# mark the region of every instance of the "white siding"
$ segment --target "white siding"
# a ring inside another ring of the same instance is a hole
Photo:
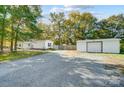
[[[120,42],[117,40],[113,40],[109,41],[104,41],[103,44],[103,52],[108,53],[120,53]]]
[[[30,49],[31,47],[31,43],[29,42],[18,42],[17,47],[19,48],[26,49]]]
[[[77,50],[80,51],[86,52],[88,48],[89,48],[88,52],[99,52],[101,49],[101,47],[103,51],[101,52],[108,53],[120,53],[120,39],[96,39],[94,40],[81,40],[77,41]],[[94,43],[99,41],[102,42],[101,46],[96,43]],[[89,42],[93,43],[89,45],[85,43],[88,43]]]
[[[45,42],[43,41],[34,41],[32,44],[34,49],[44,49],[45,47]]]
[[[80,51],[86,52],[86,42],[79,41],[78,43],[77,41],[77,45],[75,46],[77,46],[77,50]]]
[[[17,44],[17,48],[24,48],[22,46],[22,42],[18,42]]]
[[[31,43],[29,42],[25,42],[27,43],[23,43],[23,48],[30,49],[31,47]]]
[[[102,45],[101,42],[88,42],[87,45],[87,51],[90,52],[102,52],[101,45]]]
[[[49,40],[46,40],[45,43],[45,49],[53,48],[53,42]],[[48,46],[48,43],[52,44],[50,45],[52,46]]]
[[[34,40],[30,42],[18,42],[18,46],[18,48],[29,49],[44,49],[53,48],[53,42],[49,40],[40,40],[36,41]],[[51,43],[51,46],[48,46],[48,43]],[[19,46],[20,45],[21,43],[21,46]],[[29,45],[30,43],[30,47]]]

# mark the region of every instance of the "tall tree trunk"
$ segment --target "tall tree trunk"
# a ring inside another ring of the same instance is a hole
[[[60,23],[58,23],[59,27],[59,34],[58,32],[59,40],[59,49],[62,49],[61,38],[61,34]]]
[[[19,26],[21,25],[21,19],[20,19],[16,29],[15,32],[15,42],[14,47],[14,51],[17,51],[17,43],[19,30]]]
[[[13,22],[11,28],[12,29],[11,36],[11,42],[10,51],[13,52],[13,47],[14,35]]]
[[[0,45],[1,47],[0,48],[2,54],[3,52],[3,47],[4,35],[4,31],[2,30],[1,42],[0,43],[1,43]]]
[[[17,51],[17,46],[18,34],[19,31],[17,31],[15,35],[15,42],[14,47],[14,51]]]
[[[3,48],[4,38],[5,34],[4,36],[5,32],[5,21],[6,15],[6,11],[5,11],[3,19],[2,28],[2,32],[0,45],[1,46],[0,49],[1,51],[0,52],[3,53]]]

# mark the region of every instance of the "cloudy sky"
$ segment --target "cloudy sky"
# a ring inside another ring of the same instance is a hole
[[[43,19],[42,19],[45,23],[49,23],[49,19],[48,21],[49,17],[49,13],[54,12],[58,13],[59,12],[64,12],[66,16],[70,11],[79,11],[83,13],[84,12],[89,12],[91,13],[100,20],[104,18],[106,18],[110,16],[115,14],[116,15],[122,13],[124,13],[124,6],[118,5],[114,6],[114,5],[109,6],[111,5],[105,6],[107,5],[101,6],[103,5],[90,6],[86,5],[88,6],[84,5],[86,6],[82,5],[68,5],[70,6],[66,5],[43,5],[45,6],[40,6],[42,7],[42,11]]]

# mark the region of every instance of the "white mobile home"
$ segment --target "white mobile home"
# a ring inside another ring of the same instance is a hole
[[[97,52],[112,53],[120,53],[120,39],[95,39],[91,40],[81,40],[77,41],[77,49],[78,51],[89,52]]]
[[[18,42],[17,44],[17,48],[24,49],[31,49],[32,47],[32,46],[31,42]]]
[[[39,40],[37,41],[32,41],[32,45],[33,45],[32,49],[46,49],[53,48],[53,41],[49,40]]]
[[[53,41],[49,40],[33,40],[29,42],[18,42],[17,47],[23,49],[46,49],[53,48]]]

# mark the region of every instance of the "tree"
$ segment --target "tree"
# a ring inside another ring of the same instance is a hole
[[[43,40],[52,39],[50,40],[54,39],[53,40],[55,39],[52,37],[56,36],[54,35],[54,31],[52,31],[52,26],[50,24],[46,24],[46,23],[41,22],[39,23],[38,24],[38,28],[42,29],[43,30],[42,33],[37,34],[40,35],[36,38],[39,39]]]
[[[0,21],[1,29],[0,27],[1,34],[0,32],[1,37],[0,41],[1,39],[0,44],[0,52],[4,52],[3,51],[4,44],[3,46],[4,43],[4,40],[6,32],[5,33],[6,30],[5,29],[7,21],[6,23],[7,19],[6,21],[7,17],[8,7],[10,6],[6,6],[2,5],[0,7]]]
[[[113,33],[116,33],[114,37],[121,37],[121,34],[124,34],[124,15],[122,14],[118,14],[120,15],[114,15],[109,17],[107,20],[108,23],[111,31],[113,31]]]
[[[19,34],[20,36],[22,32],[23,33],[24,28],[28,28],[36,34],[38,31],[42,31],[36,26],[37,20],[37,18],[40,17],[41,13],[40,8],[39,6],[30,6],[25,5],[21,6],[11,6],[11,10],[10,14],[11,14],[12,33],[13,35],[13,29],[15,34],[14,39],[14,43],[15,41],[14,47],[14,51],[18,50],[17,49],[17,42],[19,38]],[[13,49],[12,50],[13,45],[13,37],[12,35],[11,42],[11,52]]]
[[[42,30],[38,28],[37,23],[37,21],[41,16],[42,18],[41,14],[42,10],[41,12],[41,8],[40,6],[36,6],[30,5],[31,6],[25,5],[15,5],[7,6],[3,5],[5,6],[0,6],[0,51],[3,52],[3,50],[5,39],[6,39],[10,40],[11,44],[10,47],[10,51],[16,51],[17,49],[17,44],[18,40],[27,39],[29,40],[31,38],[36,38],[38,34],[42,32]]]
[[[122,33],[123,35],[124,33],[124,16],[121,14],[117,15],[115,15],[108,17],[110,18],[104,19],[98,22],[97,26],[97,30],[101,31],[101,33],[103,34],[107,34],[103,37],[108,38],[113,38],[120,37]],[[103,32],[104,30],[104,33],[102,33]]]
[[[62,43],[62,36],[64,23],[65,18],[64,13],[63,13],[59,12],[61,13],[56,14],[58,13],[50,13],[50,20],[52,24],[52,26],[56,33],[55,40],[59,41],[58,44],[61,45]]]
[[[73,28],[71,29],[73,33],[74,31],[74,40],[75,38],[74,42],[76,43],[76,41],[80,39],[85,39],[89,37],[87,36],[89,32],[90,32],[95,29],[96,24],[97,20],[91,13],[85,13],[75,12],[71,12],[69,15],[69,21],[70,19],[73,24],[74,25],[70,25],[72,26],[69,28]]]
[[[61,39],[63,39],[63,43],[68,44],[66,45],[70,44],[74,44],[75,42],[75,38],[74,34],[75,36],[74,27],[74,22],[70,19],[66,19],[64,23],[64,27],[65,31],[63,34],[63,38]]]

